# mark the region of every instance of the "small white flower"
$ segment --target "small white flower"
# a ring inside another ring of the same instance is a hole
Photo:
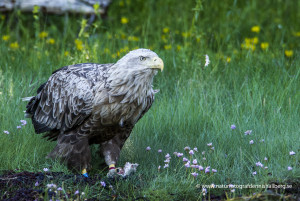
[[[47,168],[43,168],[44,173],[45,172],[48,172],[50,170]]]
[[[186,151],[189,151],[191,148],[187,146],[183,149]]]
[[[205,63],[204,67],[207,67],[209,65],[210,61],[209,57],[206,53],[205,58]]]
[[[212,143],[208,143],[207,146],[212,146]]]
[[[249,144],[254,144],[254,141],[252,140],[250,140]]]
[[[263,159],[266,161],[269,159],[266,157]]]
[[[5,134],[9,134],[9,131],[4,130],[4,132]]]
[[[294,155],[297,154],[293,151],[290,151],[289,154],[290,155]]]
[[[289,166],[288,165],[288,169],[287,167],[288,171],[291,171],[293,168]]]
[[[256,171],[252,173],[252,175],[256,175],[258,173]]]

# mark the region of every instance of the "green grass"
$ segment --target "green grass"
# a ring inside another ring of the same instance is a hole
[[[98,20],[78,38],[82,43],[82,49],[74,42],[80,30],[83,16],[48,16],[40,14],[22,14],[15,12],[0,19],[0,103],[0,170],[42,171],[44,167],[50,167],[50,171],[62,171],[70,174],[65,166],[56,161],[45,159],[46,154],[55,146],[55,142],[47,142],[35,133],[30,121],[20,129],[16,128],[23,117],[26,104],[20,98],[34,95],[38,86],[48,78],[52,71],[63,66],[76,63],[89,62],[103,63],[114,62],[129,50],[139,47],[149,48],[155,51],[165,61],[165,70],[154,79],[154,87],[160,89],[153,106],[143,119],[139,121],[121,153],[120,166],[127,161],[139,163],[138,172],[132,178],[114,183],[114,189],[119,199],[133,199],[144,196],[148,199],[171,200],[189,200],[202,199],[201,188],[196,188],[196,184],[266,184],[273,180],[284,184],[290,180],[299,182],[300,174],[299,167],[300,99],[299,86],[300,60],[299,56],[300,32],[298,21],[300,4],[295,1],[236,1],[225,2],[215,1],[167,1],[116,0],[110,8],[107,20]],[[199,151],[195,156],[203,167],[210,166],[219,171],[214,174],[201,174],[195,179],[190,176],[191,171],[184,168],[182,160],[172,155],[174,151],[187,153],[182,149],[186,146],[197,147]],[[114,192],[105,189],[100,192],[95,186],[81,185],[73,188],[71,184],[70,189],[84,191],[87,197],[95,197],[105,199]],[[222,194],[225,190],[230,198],[240,194],[249,195],[266,189],[236,189],[235,195],[227,189],[207,189],[212,194]],[[255,37],[259,40],[253,51],[241,47],[245,39]],[[172,157],[169,168],[158,171],[156,167],[164,165],[164,157],[169,152]],[[209,55],[211,62],[208,67],[204,67],[205,53]],[[251,26],[260,26],[260,33],[251,32]],[[268,169],[259,168],[254,165],[258,161],[262,162]],[[120,24],[121,16],[129,19],[129,24]],[[95,165],[92,174],[97,173],[106,174]],[[263,50],[260,45],[263,41],[269,44],[268,50]],[[43,30],[49,34],[45,39],[38,36]],[[293,50],[293,55],[289,57],[285,55],[285,50]],[[206,145],[211,141],[215,148],[214,152]],[[252,135],[244,136],[245,130],[253,130]],[[13,42],[18,42],[19,48],[10,47]],[[138,36],[138,41],[132,41],[129,36]],[[235,124],[238,128],[231,131],[230,124]],[[146,146],[153,148],[149,153],[145,151]],[[6,35],[11,37],[6,41],[1,38]],[[296,155],[290,156],[289,151],[295,151]],[[294,170],[288,171],[287,166],[292,166]],[[55,40],[54,44],[49,43],[50,38]],[[164,33],[164,28],[169,28],[169,32]],[[157,153],[157,149],[162,149],[163,153]],[[10,131],[8,135],[3,133],[4,130]],[[250,145],[249,140],[254,140],[254,144]],[[206,152],[203,160],[202,150]],[[258,175],[251,175],[256,170]],[[263,161],[266,156],[269,161]],[[230,62],[225,61],[230,57]]]

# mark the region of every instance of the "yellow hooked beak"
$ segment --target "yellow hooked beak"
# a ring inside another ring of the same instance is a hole
[[[151,65],[151,68],[158,69],[162,70],[160,71],[162,72],[164,68],[164,64],[162,59],[158,57],[154,57],[152,61],[153,61],[153,65]]]

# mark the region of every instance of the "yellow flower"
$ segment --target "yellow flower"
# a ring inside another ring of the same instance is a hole
[[[35,5],[33,8],[33,12],[32,10],[33,14],[37,14],[39,12],[40,8],[39,6]]]
[[[169,31],[170,31],[168,27],[164,27],[166,28],[163,28],[163,33],[169,33]]]
[[[165,50],[169,50],[173,47],[170,45],[165,45],[164,48]]]
[[[5,35],[3,37],[2,35],[2,39],[5,41],[8,41],[10,37],[9,35]]]
[[[161,38],[164,43],[167,43],[167,39],[166,35],[162,35]]]
[[[293,55],[293,50],[285,50],[285,56],[290,57],[294,56]]]
[[[262,42],[261,45],[261,47],[263,50],[268,49],[269,45],[270,44],[266,42]]]
[[[177,45],[177,51],[180,51],[182,47],[179,45]]]
[[[65,51],[64,54],[64,56],[69,56],[69,52],[67,51]]]
[[[124,5],[124,1],[120,1],[119,4],[120,7],[123,7]]]
[[[230,63],[231,62],[231,58],[229,57],[226,58],[227,63]]]
[[[4,20],[5,19],[5,15],[0,15],[1,20]]]
[[[300,37],[300,31],[292,33],[295,35],[293,36]]]
[[[39,36],[41,38],[46,38],[48,35],[48,33],[44,31],[40,33]]]
[[[112,58],[116,58],[116,54],[112,54],[112,56],[111,54]]]
[[[121,23],[123,24],[127,24],[129,22],[128,18],[124,17],[121,18]]]
[[[18,49],[19,47],[19,46],[18,42],[13,42],[15,43],[11,43],[10,46],[11,49]]]
[[[47,41],[47,43],[51,44],[51,45],[55,44],[55,40],[53,38],[49,38]]]
[[[182,34],[181,34],[183,38],[186,38],[190,36],[190,33],[188,32],[182,32]]]
[[[252,33],[253,32],[259,33],[260,31],[260,27],[258,26],[253,26],[251,29]]]
[[[241,46],[243,49],[252,50],[253,52],[256,48],[257,47],[253,44],[249,43],[242,43]]]
[[[139,41],[139,38],[135,36],[129,36],[128,39],[128,41]]]
[[[256,37],[252,38],[252,40],[253,44],[257,44],[259,40],[257,39],[259,38]]]
[[[250,44],[251,42],[251,38],[245,38],[245,40],[244,40],[246,44]]]
[[[75,41],[76,47],[78,50],[82,50],[83,48],[83,42],[81,40],[77,39]]]

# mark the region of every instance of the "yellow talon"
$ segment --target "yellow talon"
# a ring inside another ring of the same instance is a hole
[[[84,174],[88,172],[86,171],[88,170],[84,169],[82,170],[82,174]]]

